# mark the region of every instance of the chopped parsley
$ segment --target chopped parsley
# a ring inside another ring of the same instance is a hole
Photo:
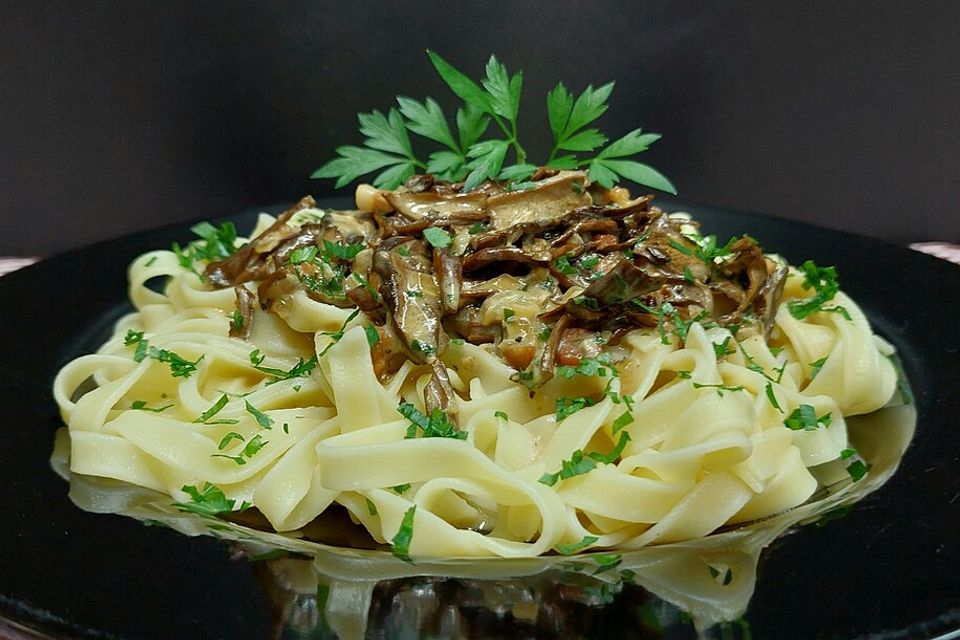
[[[174,352],[152,346],[148,340],[144,339],[142,331],[138,332],[129,329],[124,338],[124,346],[131,346],[136,345],[134,356],[134,361],[141,362],[148,357],[162,363],[169,364],[172,376],[187,378],[196,372],[199,362],[203,360],[204,354],[194,361],[187,360],[178,354]]]
[[[549,486],[554,486],[560,479],[566,479],[587,473],[596,467],[596,462],[589,457],[585,457],[581,449],[577,449],[571,454],[571,459],[562,461],[560,471],[552,473],[546,473],[541,476],[538,481]]]
[[[408,552],[413,535],[413,526],[416,509],[416,505],[412,505],[405,513],[400,526],[396,534],[391,541],[391,550],[394,556],[406,562],[412,562]]]
[[[588,535],[583,537],[580,541],[574,543],[558,544],[553,548],[562,555],[572,555],[588,547],[598,541],[599,537]]]
[[[828,427],[831,423],[831,414],[828,412],[821,416],[817,416],[813,406],[806,404],[800,404],[784,421],[784,425],[792,430],[814,431],[821,426]]]
[[[626,445],[630,440],[630,436],[628,432],[622,432],[615,448],[609,454],[601,454],[598,452],[589,452],[587,455],[592,459],[598,462],[610,464],[615,462],[621,455]]]
[[[244,501],[238,506],[235,500],[227,498],[220,488],[207,481],[201,491],[196,486],[188,485],[182,486],[181,490],[187,493],[191,498],[191,502],[181,503],[173,503],[173,506],[184,512],[188,512],[208,517],[214,517],[221,513],[246,510],[252,505]]]
[[[576,366],[571,366],[563,365],[555,367],[555,376],[571,379],[576,375],[591,377],[605,377],[609,374],[613,377],[618,377],[619,374],[611,362],[609,354],[602,353],[596,357],[582,358]]]
[[[452,239],[448,232],[438,227],[427,227],[422,232],[425,240],[433,247],[442,249],[450,246]]]
[[[380,339],[379,333],[374,325],[366,325],[364,328],[368,344],[371,348],[375,346],[379,343]]]
[[[237,455],[219,454],[212,454],[211,457],[223,457],[231,460],[238,465],[242,465],[246,464],[247,460],[260,451],[269,442],[262,440],[262,435],[258,434],[248,440],[242,450]]]
[[[691,385],[696,389],[711,388],[715,389],[717,394],[722,397],[725,392],[732,392],[743,391],[745,388],[739,385],[735,386],[728,386],[721,384],[706,384],[695,382]]]
[[[298,359],[298,363],[288,370],[266,367],[261,364],[265,360],[265,355],[261,354],[258,348],[249,354],[250,362],[256,370],[271,376],[274,378],[273,382],[295,378],[309,376],[318,364],[317,356],[313,356],[308,360],[304,361],[302,357]]]
[[[851,319],[848,312],[842,306],[824,307],[833,299],[840,289],[835,267],[819,267],[813,260],[807,260],[799,267],[804,277],[802,287],[805,291],[811,289],[815,292],[812,297],[787,301],[788,312],[796,319],[801,320],[816,312],[832,312],[839,313],[847,320]]]
[[[509,322],[515,315],[515,311],[510,308],[503,308],[503,322]]]
[[[195,423],[210,425],[223,424],[237,424],[240,420],[232,419],[226,419],[210,420],[217,414],[228,404],[229,400],[227,394],[222,394],[218,400],[209,408],[192,422]]]
[[[230,327],[236,331],[243,329],[245,322],[243,314],[238,310],[234,309],[230,317]]]
[[[246,410],[252,415],[253,415],[259,425],[265,429],[272,429],[272,425],[274,424],[274,420],[264,413],[252,405],[249,401],[245,401]]]
[[[505,421],[509,421],[509,417],[508,416],[505,412],[499,410],[494,412],[494,416]]]
[[[246,440],[243,435],[239,433],[235,432],[229,432],[223,437],[218,445],[218,450],[221,451],[225,449],[229,444],[235,440],[238,440],[242,442]]]
[[[612,432],[614,435],[634,421],[634,416],[628,411],[625,412],[615,419],[611,426],[612,426]]]
[[[828,356],[824,356],[824,357],[810,363],[811,370],[810,379],[813,380],[817,376],[827,360]]]
[[[713,347],[716,357],[718,360],[729,354],[735,353],[735,351],[729,347],[729,343],[732,337],[728,335],[721,343],[713,343]]]
[[[367,510],[369,515],[374,516],[378,515],[378,511],[376,505],[373,501],[368,498],[365,498]]]
[[[147,402],[143,400],[134,400],[131,405],[131,409],[151,412],[160,413],[174,406],[173,404],[169,404],[159,407],[151,407],[147,406]]]
[[[841,450],[840,459],[848,461],[846,468],[848,473],[854,482],[861,480],[866,474],[868,470],[868,466],[855,449],[851,448]]]
[[[597,404],[588,397],[578,397],[574,398],[562,397],[558,397],[555,402],[556,418],[558,422],[583,409]]]
[[[729,585],[733,579],[733,574],[732,569],[728,567],[721,571],[722,570],[711,565],[708,565],[708,567],[710,574],[716,581],[724,586]]]
[[[332,341],[318,354],[318,357],[323,357],[329,350],[331,348],[341,340],[345,332],[347,325],[360,313],[360,309],[355,309],[345,320],[338,330],[330,332],[326,331],[320,333],[322,334],[331,337]]]
[[[411,488],[411,485],[408,483],[403,483],[390,488],[399,495],[403,494]]]
[[[411,439],[417,437],[417,430],[422,431],[422,437],[438,437],[453,438],[462,440],[467,438],[467,433],[459,430],[455,424],[451,422],[446,414],[440,408],[434,408],[429,417],[420,412],[414,405],[408,402],[402,402],[396,410],[411,422],[406,433],[406,438]]]
[[[779,404],[773,390],[772,383],[771,381],[767,381],[765,387],[765,393],[768,400],[773,407],[782,413],[783,413],[783,410]]]

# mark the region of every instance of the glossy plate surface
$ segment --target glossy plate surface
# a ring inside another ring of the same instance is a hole
[[[50,390],[55,371],[71,358],[93,350],[108,336],[113,322],[126,310],[126,268],[131,259],[145,251],[191,240],[189,225],[177,225],[117,239],[59,255],[0,279],[0,408],[0,481],[0,618],[56,636],[140,638],[269,638],[272,614],[251,564],[230,560],[226,547],[212,538],[192,538],[117,516],[90,514],[73,505],[67,495],[67,484],[49,468],[54,432],[61,424]],[[699,207],[684,207],[702,223],[702,230],[722,237],[749,232],[769,251],[781,253],[794,265],[808,258],[837,267],[843,289],[862,306],[877,332],[896,346],[913,389],[918,412],[917,433],[897,475],[843,518],[822,527],[807,527],[775,542],[761,557],[757,587],[746,616],[754,638],[952,638],[960,623],[960,268],[946,261],[862,237],[763,216]],[[241,234],[252,228],[254,212],[233,217]]]

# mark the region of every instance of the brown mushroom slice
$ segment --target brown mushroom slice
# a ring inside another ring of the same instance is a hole
[[[385,198],[395,210],[409,220],[414,221],[427,217],[433,220],[461,219],[465,216],[478,216],[482,218],[486,217],[487,194],[480,192],[442,196],[432,191],[415,192],[409,191],[384,192]]]
[[[463,272],[470,272],[497,262],[512,262],[532,266],[542,266],[543,262],[529,255],[519,248],[511,246],[504,247],[494,247],[480,250],[475,252],[464,258],[462,266]]]
[[[759,245],[749,237],[743,236],[730,246],[730,252],[736,254],[735,258],[722,266],[722,272],[732,278],[745,273],[747,277],[748,283],[744,297],[737,309],[736,313],[740,314],[750,306],[759,293],[768,275],[767,261]]]
[[[235,286],[236,304],[236,310],[237,316],[231,320],[230,325],[229,337],[245,339],[249,337],[253,313],[254,295],[244,286]],[[234,320],[239,317],[239,321]]]
[[[433,269],[439,286],[442,303],[447,312],[453,313],[459,309],[460,304],[462,277],[462,262],[460,256],[453,255],[448,248],[442,249],[436,248],[433,253]]]
[[[767,258],[768,273],[767,278],[761,287],[754,302],[755,309],[762,325],[765,338],[769,339],[775,318],[782,296],[788,272],[788,268],[785,264],[777,263]]]
[[[438,358],[433,358],[430,363],[432,372],[429,380],[423,391],[425,407],[428,415],[438,408],[443,411],[447,410],[451,400],[454,396],[454,392],[444,363]],[[452,415],[447,417],[452,419]]]
[[[596,357],[601,353],[602,347],[597,333],[581,328],[571,328],[563,331],[560,337],[556,354],[556,363],[567,366],[577,366],[583,359]]]
[[[320,224],[326,232],[324,235],[325,239],[346,244],[355,244],[360,241],[369,244],[380,236],[372,214],[368,212],[358,211],[330,211],[326,212]]]
[[[410,241],[403,244],[410,254],[404,257],[397,252],[381,249],[375,252],[373,263],[374,269],[383,279],[380,292],[390,311],[393,328],[409,352],[411,359],[420,364],[427,362],[445,349],[447,339],[441,325],[442,309],[438,285],[434,276],[430,271],[430,261],[426,258],[423,243],[418,241]]]
[[[490,214],[492,227],[497,230],[505,229],[520,224],[549,222],[566,218],[571,211],[592,205],[592,199],[586,190],[587,182],[587,173],[565,171],[537,183],[536,187],[527,190],[507,192],[489,197],[486,204]]]
[[[486,325],[482,323],[483,315],[479,304],[467,304],[456,313],[443,319],[444,323],[452,333],[458,334],[468,341],[474,344],[494,343],[500,340],[502,330],[500,324]]]
[[[562,336],[570,324],[572,319],[568,314],[562,314],[553,327],[542,352],[540,359],[540,371],[542,381],[548,379],[553,376],[557,355]]]
[[[650,275],[632,262],[621,255],[614,255],[606,259],[599,265],[603,270],[603,275],[591,282],[584,291],[583,295],[596,301],[602,305],[606,305],[623,303],[633,298],[645,295],[660,288],[662,281]],[[610,267],[608,263],[615,260],[614,264]]]
[[[399,343],[389,325],[372,324],[373,329],[377,332],[378,338],[376,342],[371,348],[371,357],[375,374],[381,382],[386,382],[396,373],[407,359],[406,351],[398,347]]]
[[[208,264],[204,273],[206,280],[216,287],[223,288],[238,285],[251,280],[259,280],[267,276],[273,270],[267,262],[265,255],[270,253],[285,241],[297,235],[299,229],[286,223],[298,212],[315,207],[316,203],[312,197],[306,196],[294,205],[279,215],[275,222],[257,237],[226,259]]]

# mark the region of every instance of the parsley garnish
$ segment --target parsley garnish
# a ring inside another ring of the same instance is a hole
[[[744,387],[739,385],[737,386],[728,386],[721,384],[706,384],[695,382],[691,383],[695,389],[710,388],[714,388],[718,395],[722,397],[724,392],[732,392],[743,391]]]
[[[131,409],[135,410],[139,410],[158,413],[162,412],[174,406],[173,404],[168,404],[161,407],[148,407],[146,401],[142,400],[134,400],[131,405]]]
[[[826,362],[828,355],[815,361],[810,363],[811,370],[810,379],[813,380],[818,374]]]
[[[561,397],[556,399],[555,404],[557,422],[561,421],[580,410],[597,404],[588,397],[577,397],[575,398]]]
[[[818,417],[813,406],[806,404],[800,404],[784,421],[784,425],[792,430],[798,430],[811,431],[816,430],[819,426],[828,427],[831,423],[831,416],[830,412]]]
[[[467,433],[458,430],[456,425],[450,421],[446,414],[440,408],[434,408],[429,417],[418,411],[414,405],[408,402],[402,402],[396,410],[411,422],[406,433],[406,438],[416,438],[418,429],[423,432],[423,437],[440,437],[453,438],[462,440],[467,438]]]
[[[212,454],[211,457],[221,457],[229,459],[239,465],[245,465],[248,459],[260,451],[269,442],[262,440],[262,435],[258,434],[249,440],[241,451],[237,455],[219,454]]]
[[[725,356],[734,353],[733,349],[729,348],[729,343],[732,337],[728,335],[725,338],[722,343],[713,343],[713,348],[717,359],[723,358]]]
[[[239,310],[235,309],[231,312],[230,321],[230,327],[236,331],[242,330],[245,321],[242,314]]]
[[[618,377],[619,373],[611,362],[609,354],[602,353],[595,357],[582,358],[576,366],[559,365],[555,369],[555,376],[570,379],[577,375],[592,377],[593,376],[606,377],[608,374],[613,377]]]
[[[412,562],[408,552],[413,535],[413,528],[416,505],[412,505],[405,513],[400,526],[396,534],[391,541],[391,552],[398,558],[406,562]]]
[[[214,517],[221,513],[236,511],[242,511],[253,505],[243,501],[238,507],[235,500],[227,498],[220,488],[206,481],[202,491],[195,486],[189,485],[182,486],[181,490],[187,493],[191,498],[191,502],[183,503],[173,503],[181,512],[189,512],[208,517]]]
[[[505,412],[499,410],[494,412],[494,416],[505,421],[509,421],[509,417],[508,416]]]
[[[398,107],[391,107],[386,114],[376,110],[358,115],[365,146],[346,145],[336,148],[337,157],[315,171],[312,178],[336,178],[336,188],[341,188],[360,176],[380,171],[373,179],[374,187],[394,189],[419,169],[452,181],[464,181],[463,191],[470,191],[487,179],[510,180],[522,186],[538,167],[527,162],[527,153],[518,140],[518,119],[523,81],[523,72],[512,75],[494,55],[487,61],[484,79],[478,84],[434,52],[427,50],[430,61],[449,89],[466,104],[456,112],[458,136],[453,136],[446,116],[437,101],[428,97],[422,102],[406,97],[397,97]],[[554,143],[545,166],[560,169],[588,168],[590,179],[609,189],[622,178],[675,194],[676,190],[667,178],[651,167],[627,158],[647,150],[661,135],[636,129],[605,147],[609,139],[592,124],[606,112],[608,99],[614,88],[612,81],[595,89],[591,84],[576,98],[561,82],[547,94],[547,116]],[[427,162],[420,160],[414,151],[408,131],[446,147],[430,154]],[[492,121],[505,137],[479,140]],[[578,158],[578,154],[597,151],[594,158]],[[515,163],[505,164],[512,149]]]
[[[273,382],[290,379],[298,377],[305,377],[310,375],[318,363],[317,357],[314,356],[304,362],[303,358],[298,358],[298,363],[288,370],[260,366],[266,357],[260,353],[259,349],[256,349],[249,354],[250,360],[256,370],[274,377]]]
[[[588,535],[583,537],[580,541],[574,543],[558,544],[553,548],[562,555],[572,555],[588,547],[598,541],[599,537]]]
[[[192,422],[197,423],[210,425],[221,424],[236,424],[240,421],[236,419],[220,419],[213,421],[210,420],[225,407],[229,401],[228,395],[223,394],[214,404]]]
[[[452,239],[449,233],[443,229],[438,227],[427,227],[422,232],[425,239],[431,246],[442,249],[450,246]]]
[[[811,260],[807,260],[799,267],[804,277],[802,287],[806,290],[813,289],[814,295],[810,298],[791,300],[787,302],[787,308],[793,317],[801,320],[816,312],[832,312],[839,313],[847,320],[851,319],[848,312],[841,306],[828,307],[823,306],[831,301],[840,289],[835,267],[819,267]]]
[[[622,453],[626,445],[630,440],[630,436],[628,432],[622,432],[615,448],[609,454],[601,454],[597,452],[589,452],[587,455],[592,459],[598,462],[611,464],[616,461]]]
[[[782,413],[783,411],[777,400],[772,386],[772,382],[767,381],[765,387],[765,393],[768,400],[773,407]]]
[[[625,411],[625,412],[615,419],[611,426],[612,426],[612,432],[614,435],[622,429],[634,421],[634,417],[629,411]]]
[[[218,445],[218,450],[221,451],[225,449],[232,441],[237,440],[242,442],[246,440],[243,435],[239,433],[235,432],[229,432],[223,437]]]
[[[365,498],[367,509],[369,515],[374,516],[378,515],[378,511],[375,503],[368,498]]]
[[[252,405],[249,401],[245,401],[246,410],[253,416],[261,427],[265,429],[272,429],[272,425],[274,424],[274,420],[264,413]]]
[[[379,334],[376,328],[372,325],[366,325],[364,328],[368,344],[371,348],[378,344],[380,340]]]
[[[554,486],[560,479],[566,479],[587,473],[596,467],[596,462],[589,457],[585,457],[581,449],[577,449],[572,454],[571,459],[562,461],[560,471],[552,473],[546,473],[541,476],[538,481],[549,486]]]
[[[854,482],[861,480],[866,474],[868,470],[868,466],[855,449],[848,448],[841,451],[840,456],[841,460],[849,460],[846,469],[848,473]]]
[[[723,572],[711,565],[708,565],[710,575],[720,583],[725,586],[729,585],[732,581],[733,577],[732,569],[728,567]]]
[[[411,488],[411,485],[408,483],[404,483],[391,487],[392,490],[398,494],[401,495]]]
[[[187,378],[195,372],[199,363],[204,358],[204,354],[194,361],[189,361],[176,353],[150,345],[148,340],[144,339],[142,331],[138,332],[129,329],[124,338],[124,346],[131,346],[136,345],[134,360],[139,363],[143,361],[148,356],[153,359],[170,365],[172,377],[182,377]]]

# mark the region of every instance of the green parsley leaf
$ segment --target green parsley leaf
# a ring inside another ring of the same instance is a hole
[[[373,325],[366,325],[364,328],[368,344],[371,348],[378,344],[380,340],[379,332],[377,330]]]
[[[824,305],[832,300],[840,289],[835,267],[819,267],[813,260],[807,260],[799,267],[804,277],[802,287],[806,290],[813,289],[814,295],[809,298],[791,300],[787,302],[787,309],[795,319],[803,319],[816,312],[831,310],[824,308]],[[849,320],[849,316],[844,308],[843,312]]]
[[[410,544],[414,533],[413,528],[416,509],[416,505],[413,505],[405,512],[398,530],[391,542],[391,550],[394,556],[406,562],[412,562],[409,553]]]
[[[234,419],[218,420],[213,422],[209,421],[224,408],[230,400],[226,394],[222,394],[218,400],[209,408],[193,421],[193,423],[204,424],[235,424],[240,421]]]
[[[800,430],[811,431],[815,430],[822,425],[824,427],[829,427],[831,420],[831,416],[830,412],[818,417],[813,406],[806,404],[800,404],[784,421],[785,426],[792,430]]]
[[[515,316],[515,310],[508,308],[503,308],[503,322],[507,322]]]
[[[558,544],[553,548],[562,555],[572,555],[584,549],[585,549],[599,540],[599,537],[588,535],[583,537],[580,541],[574,543]]]
[[[218,445],[218,450],[222,451],[224,449],[234,440],[245,441],[245,439],[243,435],[236,432],[229,432],[223,437]]]
[[[593,575],[596,575],[606,571],[614,569],[622,563],[622,557],[618,554],[603,554],[593,556],[592,558],[597,564],[596,570],[594,570]]]
[[[578,411],[596,404],[594,401],[586,397],[577,397],[575,398],[561,397],[556,399],[555,404],[556,418],[558,422],[563,420]]]
[[[360,309],[355,309],[344,321],[340,328],[338,330],[331,332],[325,331],[320,333],[323,335],[330,336],[332,340],[324,348],[317,356],[318,358],[323,356],[336,344],[341,340],[346,330],[347,325],[360,314]]]
[[[622,429],[630,424],[634,422],[634,418],[630,411],[626,411],[615,419],[612,425],[612,432],[614,435]]]
[[[124,346],[131,346],[137,344],[143,340],[144,332],[142,331],[136,332],[138,331],[128,330],[123,342]]]
[[[460,148],[453,137],[441,107],[434,99],[429,97],[422,103],[410,98],[399,96],[397,100],[400,112],[407,118],[406,127],[412,132],[445,145],[455,152],[459,152]]]
[[[612,464],[620,457],[626,445],[631,439],[628,432],[622,432],[615,448],[609,454],[601,454],[597,452],[589,452],[587,455],[592,459],[598,462]]]
[[[262,435],[258,434],[249,440],[241,451],[237,455],[219,454],[212,454],[211,457],[221,457],[229,459],[239,465],[245,465],[248,459],[260,451],[269,442],[262,440]]]
[[[811,370],[810,377],[811,380],[815,378],[818,374],[826,362],[828,355],[815,361],[810,363]]]
[[[409,483],[404,483],[391,487],[393,491],[400,495],[404,494],[407,491],[412,487]]]
[[[768,381],[765,386],[765,393],[768,400],[773,407],[782,413],[784,411],[779,404],[773,390],[772,383]]]
[[[449,233],[443,229],[438,227],[427,227],[422,232],[425,240],[434,247],[443,249],[450,246],[452,239]]]
[[[378,511],[375,503],[368,498],[365,498],[367,508],[369,515],[374,516],[378,515]]]
[[[494,412],[494,416],[505,421],[509,421],[509,417],[508,416],[505,412],[499,410]]]
[[[192,485],[186,485],[180,488],[191,497],[191,501],[186,503],[173,503],[173,506],[184,512],[188,512],[207,517],[214,517],[221,513],[236,511],[242,511],[253,505],[244,502],[237,506],[235,500],[227,498],[220,488],[206,481],[202,491]]]
[[[619,373],[612,363],[609,354],[602,353],[595,357],[582,358],[576,366],[560,365],[555,368],[555,375],[559,377],[570,379],[577,375],[589,377],[605,377],[609,374],[612,377],[618,377]]]
[[[587,473],[596,467],[596,462],[589,457],[584,457],[583,451],[578,449],[573,452],[570,460],[565,460],[561,462],[561,467],[560,471],[550,474],[545,474],[540,477],[538,481],[549,486],[554,486],[558,480],[566,479]]]
[[[327,257],[336,258],[340,260],[347,261],[353,260],[366,246],[363,242],[359,242],[347,245],[333,242],[329,240],[324,239],[324,252]]]
[[[414,405],[408,402],[403,402],[398,406],[397,411],[411,422],[407,432],[407,438],[415,438],[418,427],[423,433],[423,437],[441,437],[458,439],[462,440],[467,438],[467,433],[459,430],[455,424],[451,422],[445,413],[440,408],[434,408],[429,417],[420,412]]]
[[[146,401],[142,400],[136,400],[132,402],[131,407],[132,410],[139,410],[151,412],[160,413],[174,406],[173,404],[168,404],[161,407],[148,407]]]
[[[253,416],[261,427],[265,429],[272,429],[272,425],[274,424],[274,420],[264,413],[252,405],[249,401],[245,401],[246,410]]]
[[[732,337],[728,335],[721,343],[713,343],[713,348],[717,359],[720,359],[727,355],[734,353],[734,350],[730,349],[728,345]]]
[[[841,451],[840,458],[849,461],[846,468],[848,473],[854,482],[861,480],[866,474],[868,470],[868,466],[855,449],[848,448]]]

